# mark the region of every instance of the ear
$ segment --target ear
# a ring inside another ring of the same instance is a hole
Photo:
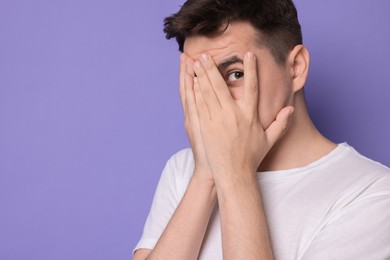
[[[302,45],[297,45],[293,49],[288,56],[287,61],[287,66],[288,66],[291,73],[292,81],[292,88],[294,93],[303,88],[304,85],[306,81],[309,69],[309,62],[310,58],[308,50]]]

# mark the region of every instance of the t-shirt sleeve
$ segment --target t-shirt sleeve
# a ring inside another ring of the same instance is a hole
[[[180,164],[183,164],[182,159],[186,159],[184,155],[189,155],[188,151],[182,151],[172,157],[167,163],[162,173],[156,189],[150,211],[146,221],[141,239],[133,250],[133,254],[138,249],[142,248],[149,249],[153,249],[178,206],[185,190],[183,183],[186,184],[185,172],[177,172],[187,170]]]
[[[312,241],[303,255],[302,259],[308,260],[343,259],[362,259],[379,260],[390,259],[390,190],[384,192],[366,197],[352,203],[335,215],[332,219],[317,235]]]

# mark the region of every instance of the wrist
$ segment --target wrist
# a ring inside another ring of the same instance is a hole
[[[192,177],[191,181],[195,182],[198,185],[202,187],[205,187],[214,189],[215,187],[215,181],[212,174],[211,170],[208,167],[207,169],[203,168],[199,168],[195,167],[193,176]]]
[[[196,172],[194,172],[194,174],[191,179],[187,192],[191,191],[195,193],[198,201],[208,201],[208,203],[207,203],[210,207],[214,206],[214,205],[217,200],[217,192],[214,180],[206,177],[201,174],[196,174]]]
[[[257,180],[256,171],[247,169],[241,169],[227,168],[220,171],[213,171],[214,175],[215,184],[218,190],[221,189],[229,191],[232,188],[237,189],[241,189],[241,188],[245,189],[246,187],[254,185],[258,185]]]
[[[200,179],[205,180],[203,181],[214,183],[214,178],[212,172],[212,171],[208,165],[198,164],[200,163],[195,163],[194,173],[193,175]]]

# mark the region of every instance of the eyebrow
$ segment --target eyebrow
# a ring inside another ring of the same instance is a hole
[[[217,65],[219,71],[223,71],[228,67],[233,64],[234,64],[238,63],[243,64],[243,60],[237,56],[233,56],[224,60]]]

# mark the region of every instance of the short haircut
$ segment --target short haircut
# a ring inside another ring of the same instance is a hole
[[[164,19],[164,30],[167,39],[175,38],[179,45],[179,49],[182,53],[186,37],[197,36],[204,36],[211,37],[220,35],[225,31],[230,23],[242,21],[250,23],[259,33],[259,44],[266,46],[270,51],[277,62],[280,64],[284,63],[289,52],[297,45],[302,43],[302,38],[301,27],[297,15],[297,11],[292,0],[187,0],[178,12]]]

